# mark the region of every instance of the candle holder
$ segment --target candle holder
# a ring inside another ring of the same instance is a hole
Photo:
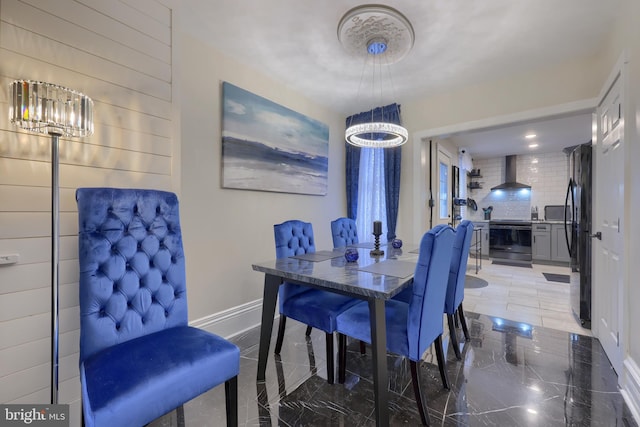
[[[370,255],[373,256],[380,256],[384,255],[384,251],[380,249],[380,233],[376,234],[374,231],[374,249],[370,251]]]

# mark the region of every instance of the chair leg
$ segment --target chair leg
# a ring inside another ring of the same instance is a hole
[[[306,336],[310,336],[312,329],[312,327],[308,325],[306,329],[306,333],[305,334]]]
[[[274,352],[276,354],[280,354],[283,342],[284,335],[286,322],[286,318],[287,317],[282,314],[280,316],[278,333],[275,347]]]
[[[238,397],[237,380],[237,376],[225,381],[225,391],[226,409],[227,427],[238,427]]]
[[[457,310],[460,321],[464,334],[466,341],[470,341],[470,335],[467,326],[464,311],[461,302]]]
[[[334,362],[334,338],[332,333],[326,333],[326,347],[327,369],[327,380],[329,384],[334,384],[334,369],[335,371]]]
[[[430,425],[429,414],[423,403],[423,397],[421,392],[421,388],[419,380],[419,375],[418,368],[419,370],[418,362],[410,360],[410,364],[411,372],[412,379],[413,389],[421,420],[422,424],[428,426]]]
[[[339,384],[344,384],[346,375],[346,342],[347,338],[346,335],[338,333],[338,380]]]
[[[439,335],[434,342],[437,360],[440,373],[444,388],[448,390],[450,387],[446,369],[446,361],[445,361],[441,335]]]
[[[181,405],[180,406],[176,408],[176,412],[177,422],[178,427],[185,427],[185,420],[184,407],[185,406]]]
[[[454,325],[454,315],[450,314],[447,314],[448,325],[450,334],[450,338],[453,349],[457,359],[461,361],[461,356],[457,340],[457,331]]]
[[[366,343],[363,341],[361,341],[359,342],[360,346],[360,354],[362,355],[366,355]]]

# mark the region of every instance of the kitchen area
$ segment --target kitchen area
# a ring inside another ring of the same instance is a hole
[[[576,222],[572,220],[576,210],[576,198],[580,196],[575,187],[569,187],[569,180],[574,174],[575,163],[570,160],[572,146],[563,151],[551,153],[513,155],[474,160],[472,169],[459,172],[459,198],[466,200],[454,208],[454,214],[472,221],[476,230],[467,273],[487,280],[491,285],[487,289],[465,289],[467,310],[511,318],[517,317],[521,321],[586,334],[590,334],[590,277],[584,271],[590,270],[571,257],[571,252],[578,253]]]
[[[570,259],[565,230],[565,201],[567,181],[567,156],[563,153],[529,156],[507,156],[503,158],[481,160],[474,162],[474,168],[466,174],[466,188],[467,206],[461,210],[462,216],[474,222],[475,229],[480,229],[479,235],[482,242],[482,255],[495,261],[511,264],[538,262],[568,266]],[[515,180],[518,168],[520,172],[520,181]],[[569,207],[566,213],[569,217]]]

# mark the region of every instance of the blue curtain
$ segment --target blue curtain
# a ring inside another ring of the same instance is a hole
[[[361,148],[357,147],[345,142],[346,156],[346,186],[347,208],[347,216],[352,219],[355,220],[357,216],[357,202],[358,198],[360,154]]]
[[[401,147],[384,149],[385,192],[387,216],[387,237],[389,241],[396,237],[395,231],[397,222],[400,187],[401,157]],[[346,186],[348,217],[356,219],[357,211],[360,152],[361,148],[346,143]],[[392,123],[401,124],[400,105],[394,103],[389,105],[351,116],[346,118],[346,127],[356,124],[382,120]]]
[[[387,217],[387,229],[388,227],[387,238],[389,242],[397,237],[395,232],[396,228],[398,213],[400,186],[401,158],[401,146],[384,149],[385,186],[385,190]]]

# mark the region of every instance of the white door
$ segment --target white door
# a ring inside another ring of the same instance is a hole
[[[436,171],[437,175],[434,181],[436,184],[436,206],[434,214],[434,225],[443,224],[451,224],[452,221],[451,202],[452,175],[451,170],[452,161],[451,156],[447,151],[439,147],[437,153],[437,164]]]
[[[622,332],[623,264],[623,246],[624,224],[622,215],[624,211],[624,124],[622,107],[623,81],[621,68],[613,83],[599,105],[596,112],[597,128],[596,143],[594,147],[595,163],[594,184],[595,194],[593,207],[595,216],[592,225],[592,233],[601,232],[601,240],[593,239],[593,292],[594,318],[591,323],[595,334],[599,338],[608,357],[620,378],[622,371]]]

